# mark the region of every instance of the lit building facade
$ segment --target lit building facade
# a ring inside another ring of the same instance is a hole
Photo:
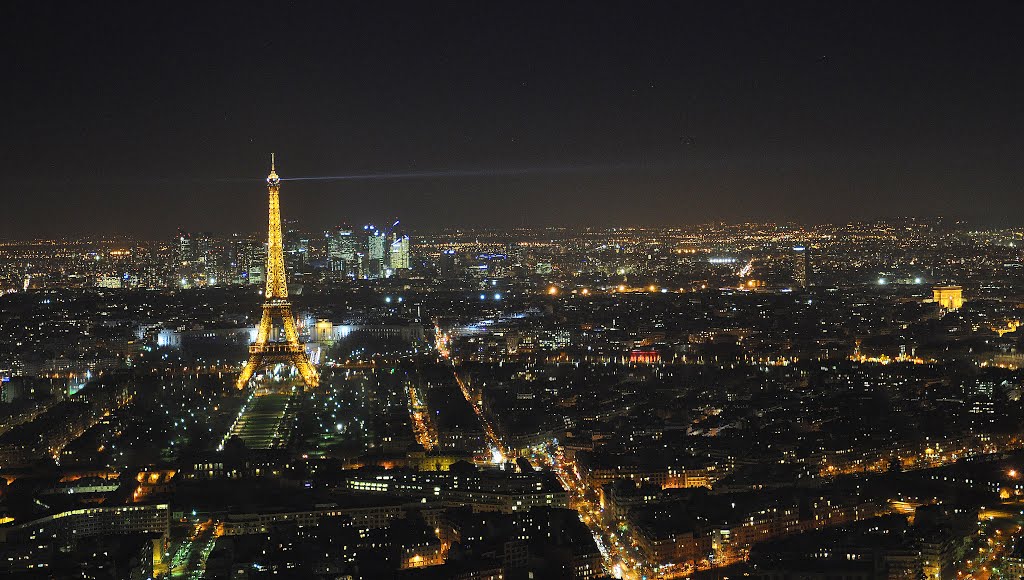
[[[389,267],[392,272],[397,272],[410,269],[410,238],[406,235],[401,236],[395,235],[390,247],[389,258]]]
[[[366,277],[371,278],[381,278],[384,274],[386,261],[387,239],[384,233],[371,226],[365,226],[367,244],[366,259]]]
[[[343,226],[327,232],[328,258],[331,272],[339,276],[353,275],[357,268],[358,245],[356,236],[352,229]]]
[[[962,290],[961,286],[942,286],[933,288],[933,300],[940,305],[940,307],[946,310],[956,310],[962,307],[963,303]]]
[[[810,259],[810,248],[803,245],[797,245],[793,249],[795,257],[793,277],[795,282],[799,287],[804,288],[811,285],[812,271],[812,267]]]

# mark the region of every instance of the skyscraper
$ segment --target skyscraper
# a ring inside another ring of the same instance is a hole
[[[812,284],[813,272],[810,257],[810,248],[801,244],[793,247],[795,261],[793,275],[794,280],[800,288],[806,288]]]
[[[327,232],[328,257],[330,270],[337,276],[350,276],[355,275],[357,269],[358,239],[353,229],[342,226]]]
[[[177,261],[179,266],[189,265],[194,259],[194,255],[191,234],[180,229],[179,228],[177,238]]]
[[[389,258],[389,268],[393,273],[408,270],[410,266],[410,261],[409,257],[410,249],[410,238],[406,235],[399,236],[398,234],[394,234],[390,247]]]
[[[211,234],[207,232],[200,232],[194,237],[193,254],[193,259],[205,267],[212,262],[211,249]]]
[[[454,250],[445,250],[441,255],[438,261],[438,268],[439,274],[442,279],[454,279],[458,277],[459,259]]]
[[[387,244],[387,239],[385,234],[372,225],[364,226],[364,232],[366,236],[366,278],[379,278],[384,276]]]
[[[265,272],[264,267],[266,260],[267,251],[266,244],[261,241],[247,238],[240,240],[239,244],[237,260],[238,275],[242,283],[255,284],[263,284],[265,280],[264,275]]]
[[[285,258],[286,270],[293,275],[305,272],[309,257],[309,238],[295,227],[296,222],[293,220],[289,222],[284,222],[289,226],[284,233],[283,243],[283,247]]]

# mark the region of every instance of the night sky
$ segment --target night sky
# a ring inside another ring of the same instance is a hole
[[[194,231],[257,231],[265,226],[265,177],[270,150],[277,152],[281,177],[387,174],[392,178],[285,182],[282,191],[283,214],[311,228],[400,217],[410,228],[543,225],[673,225],[717,221],[841,221],[903,215],[940,215],[987,224],[1020,225],[1024,220],[1024,13],[1017,3],[852,2],[622,3],[466,2],[447,4],[419,3],[135,3],[5,2],[3,110],[3,238],[106,233],[164,237],[179,227]]]

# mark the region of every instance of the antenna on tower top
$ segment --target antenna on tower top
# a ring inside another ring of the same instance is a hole
[[[271,152],[271,170],[267,178],[267,181],[270,186],[276,186],[279,184],[280,180],[279,176],[276,174],[275,163],[275,154]]]

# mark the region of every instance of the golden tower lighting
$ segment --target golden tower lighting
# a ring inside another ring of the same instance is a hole
[[[283,254],[279,196],[280,179],[275,170],[274,157],[272,153],[271,171],[267,178],[269,197],[269,218],[265,298],[262,317],[256,340],[249,348],[249,359],[239,376],[236,384],[237,388],[244,388],[257,369],[277,363],[289,363],[297,369],[307,388],[319,385],[319,376],[306,354],[303,346],[299,341],[288,295]],[[271,332],[276,319],[280,319],[284,334],[284,340],[271,340]]]

